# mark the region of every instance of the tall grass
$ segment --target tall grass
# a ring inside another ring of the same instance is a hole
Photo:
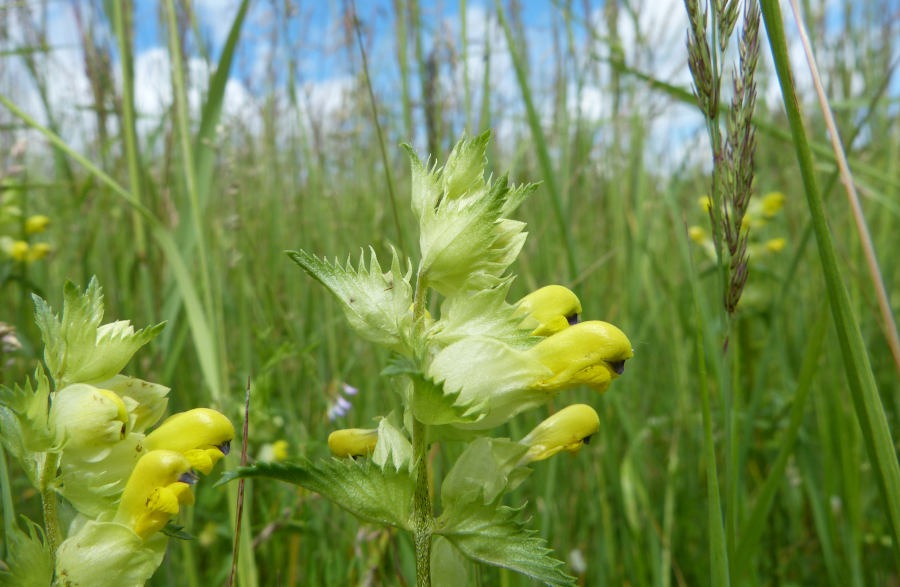
[[[837,167],[812,95],[795,88],[806,126],[779,100],[759,99],[755,120],[759,139],[754,198],[774,189],[786,194],[786,208],[764,230],[788,240],[782,253],[749,261],[748,291],[730,326],[731,356],[721,355],[724,332],[719,271],[688,236],[687,227],[709,222],[696,200],[710,189],[701,115],[696,113],[699,132],[662,148],[656,129],[692,99],[685,76],[661,77],[641,57],[659,49],[653,36],[626,34],[653,3],[609,2],[589,17],[579,2],[548,3],[546,26],[497,1],[465,24],[469,34],[486,24],[491,34],[447,43],[437,11],[431,3],[395,0],[388,16],[357,3],[357,13],[332,11],[349,25],[340,46],[319,47],[287,22],[286,5],[242,2],[221,50],[208,58],[193,15],[171,0],[160,5],[158,26],[172,66],[172,102],[155,120],[146,120],[136,106],[134,14],[127,3],[98,3],[83,22],[86,32],[110,31],[111,44],[82,35],[83,70],[99,77],[109,62],[119,83],[100,83],[85,116],[108,133],[72,141],[65,117],[42,89],[38,105],[15,104],[12,82],[0,75],[0,181],[20,208],[52,217],[53,257],[24,266],[1,261],[0,320],[16,327],[23,350],[3,357],[2,382],[19,381],[38,365],[40,348],[28,295],[33,289],[56,304],[65,279],[85,284],[92,273],[104,284],[110,316],[145,325],[168,319],[167,331],[128,368],[132,374],[171,385],[171,410],[209,403],[240,419],[247,378],[252,385],[249,455],[256,458],[266,444],[285,438],[292,454],[324,455],[326,435],[335,427],[368,426],[392,393],[378,373],[387,358],[352,334],[333,303],[289,262],[282,250],[301,248],[339,257],[372,243],[379,256],[416,234],[406,201],[408,174],[398,143],[409,142],[438,156],[462,129],[497,128],[490,157],[493,169],[544,185],[520,212],[530,231],[513,295],[552,281],[571,284],[583,301],[585,317],[614,321],[631,337],[636,353],[625,374],[605,397],[575,389],[564,400],[591,403],[601,416],[601,431],[578,457],[542,462],[516,495],[552,546],[584,585],[690,585],[714,583],[868,585],[897,583],[896,439],[900,389],[859,238],[845,199],[835,191]],[[838,36],[823,16],[826,3],[812,2],[805,16],[889,293],[898,291],[899,128],[896,89],[896,24],[866,3],[841,6]],[[271,482],[248,482],[238,584],[410,584],[414,576],[412,544],[391,533],[362,525],[315,495]],[[173,545],[153,585],[195,585],[224,583],[230,567],[235,489],[204,483],[184,524],[198,539]],[[19,62],[38,89],[53,86],[41,64],[54,50],[35,6],[9,3],[0,8],[0,28],[34,31],[13,46],[0,46],[0,70]],[[325,121],[311,109],[309,61],[327,50],[355,57],[341,61],[353,89]],[[4,525],[14,524],[21,513],[39,520],[39,504],[14,462],[2,466]],[[245,77],[242,48],[252,42],[270,47],[273,75],[258,82]],[[256,99],[238,119],[223,115],[228,79],[244,79]],[[782,20],[772,2],[764,2],[763,53],[771,41],[782,69],[793,22],[785,39],[769,30]],[[334,424],[325,415],[343,381],[361,389],[349,414]],[[199,110],[189,105],[196,59],[212,59]],[[486,567],[477,574],[482,585],[526,585],[518,576]],[[502,433],[518,439],[547,413],[519,417]],[[32,129],[24,160],[6,156],[25,129]],[[545,52],[541,32],[557,31],[557,50]],[[610,106],[590,117],[590,90]],[[769,88],[776,72],[763,70],[760,85]],[[271,11],[271,22],[254,16],[253,10]],[[708,522],[721,510],[721,530]],[[806,73],[792,72],[802,89]]]

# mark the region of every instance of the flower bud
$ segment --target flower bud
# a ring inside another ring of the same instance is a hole
[[[195,478],[191,472],[191,462],[180,453],[168,450],[152,450],[142,456],[136,465],[125,487],[114,521],[129,527],[142,539],[146,539],[164,527],[172,517],[178,513],[181,505],[190,505],[195,501],[191,488]]]
[[[186,457],[193,468],[208,474],[216,463],[229,451],[230,441],[234,438],[235,430],[229,419],[216,410],[205,408],[197,408],[172,415],[145,438],[144,447],[149,451],[162,450],[177,451]]]
[[[536,336],[548,336],[578,322],[578,317],[582,309],[580,301],[572,291],[562,285],[548,285],[532,292],[521,299],[518,303],[517,314],[526,316],[521,323],[522,327],[533,329],[532,334]]]
[[[575,454],[579,451],[583,444],[588,443],[591,436],[599,430],[599,417],[593,408],[585,404],[575,404],[562,409],[543,421],[521,440],[521,444],[529,446],[528,452],[522,457],[520,464],[547,459],[562,451],[566,451]]]
[[[346,457],[367,456],[373,452],[378,440],[378,433],[377,429],[363,429],[356,428],[336,430],[330,434],[327,441],[330,450],[335,457]]]
[[[633,356],[633,350],[630,342],[624,333],[614,325],[600,321],[587,321],[573,325],[546,338],[530,349],[529,353],[552,372],[551,376],[537,383],[536,388],[551,391],[555,391],[582,384],[591,387],[599,392],[604,392],[611,382],[623,372],[625,361]]]

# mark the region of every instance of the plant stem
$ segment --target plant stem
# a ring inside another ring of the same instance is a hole
[[[431,552],[433,520],[427,453],[428,453],[427,426],[413,416],[412,433],[413,459],[415,470],[415,487],[412,519],[416,560],[416,587],[431,587]],[[427,301],[427,277],[421,271],[417,273],[413,307],[414,320],[419,324],[424,315]],[[413,396],[419,391],[414,381]]]
[[[432,536],[433,518],[429,479],[427,452],[426,425],[414,418],[412,435],[413,453],[415,468],[415,488],[413,510],[413,521],[414,541],[416,557],[416,587],[430,587],[431,583],[430,565]]]
[[[58,453],[47,453],[40,473],[39,484],[41,496],[44,525],[51,557],[54,557],[61,540],[57,510],[58,503],[56,493],[52,486],[52,480],[55,479],[60,458]]]

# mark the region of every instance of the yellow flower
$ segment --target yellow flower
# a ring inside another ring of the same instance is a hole
[[[562,451],[576,454],[584,444],[589,442],[590,437],[599,430],[599,417],[593,408],[584,404],[575,404],[562,409],[543,421],[519,442],[530,447],[527,453],[522,457],[520,464],[547,459]]]
[[[626,335],[614,325],[600,321],[585,321],[567,328],[542,340],[528,351],[552,372],[551,376],[537,383],[536,388],[551,391],[555,391],[581,384],[587,385],[599,392],[605,391],[613,379],[624,372],[624,362],[633,356],[633,349]]]
[[[782,237],[778,237],[766,241],[765,246],[766,249],[771,252],[779,252],[785,248],[786,244],[786,239]]]
[[[707,194],[698,199],[698,204],[700,205],[704,212],[709,212],[712,206],[712,200]]]
[[[276,461],[283,461],[287,459],[288,455],[288,450],[289,446],[287,440],[281,439],[276,441],[272,444],[273,458]]]
[[[136,465],[126,485],[114,520],[129,527],[139,536],[145,540],[164,527],[172,517],[178,513],[181,505],[191,505],[195,500],[190,486],[194,481],[189,460],[180,453],[168,450],[152,450],[142,456]]]
[[[689,238],[696,243],[701,244],[709,238],[706,230],[699,226],[695,225],[689,227],[688,232]]]
[[[259,461],[266,462],[278,462],[286,460],[288,456],[288,448],[289,446],[286,440],[281,439],[271,443],[267,443],[262,446],[257,457]]]
[[[335,457],[348,457],[365,456],[371,454],[374,450],[378,440],[378,433],[377,429],[362,429],[355,428],[336,430],[330,434],[327,441],[330,450]]]
[[[578,322],[578,317],[582,310],[580,301],[572,291],[562,285],[547,285],[525,296],[518,302],[516,315],[525,315],[521,327],[533,329],[532,334],[536,336],[548,336]]]
[[[16,240],[11,245],[9,252],[9,256],[16,261],[25,261],[28,257],[30,248],[28,242],[21,240]]]
[[[29,262],[40,260],[46,257],[52,250],[52,246],[48,243],[40,242],[30,246],[25,259]]]
[[[761,201],[762,209],[764,216],[771,218],[773,217],[783,208],[785,200],[785,195],[782,193],[777,191],[773,191],[764,196]]]
[[[196,408],[191,410],[175,414],[164,421],[161,425],[148,435],[144,441],[144,447],[148,450],[153,451],[162,449],[176,451],[184,455],[189,461],[192,467],[208,475],[213,467],[230,449],[230,442],[234,437],[235,432],[233,426],[226,416],[215,410],[207,408]]]
[[[43,232],[49,226],[50,220],[46,215],[31,215],[25,221],[25,233],[29,235]]]

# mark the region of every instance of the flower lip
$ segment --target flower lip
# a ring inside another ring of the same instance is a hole
[[[193,470],[189,470],[182,474],[178,477],[178,481],[191,485],[195,484],[198,480],[198,476]]]

